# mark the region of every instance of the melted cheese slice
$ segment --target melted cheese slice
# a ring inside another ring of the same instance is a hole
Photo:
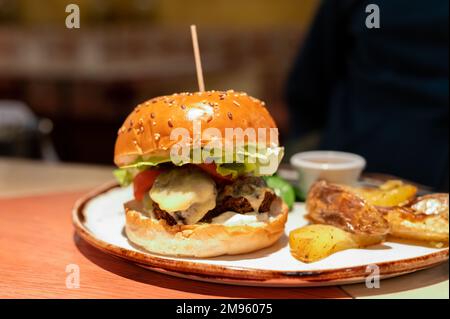
[[[149,193],[151,199],[158,204],[161,209],[167,212],[174,217],[177,221],[181,219],[186,224],[194,224],[204,217],[205,214],[216,206],[216,197],[217,193],[214,181],[206,174],[196,169],[186,168],[177,168],[161,174],[157,178],[152,188]]]
[[[259,208],[261,205],[264,199],[264,195],[265,193],[263,188],[257,188],[255,191],[255,193],[251,195],[244,195],[243,197],[247,199],[247,200],[251,206],[254,212],[258,212]]]

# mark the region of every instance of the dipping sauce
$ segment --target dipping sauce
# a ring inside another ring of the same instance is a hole
[[[362,171],[366,164],[365,159],[357,154],[333,151],[311,151],[309,152],[302,152],[293,155],[290,160],[291,165],[295,167],[298,172],[299,183],[298,185],[302,196],[305,198],[312,184],[317,180],[322,179],[334,183],[350,185],[354,185],[358,180]]]

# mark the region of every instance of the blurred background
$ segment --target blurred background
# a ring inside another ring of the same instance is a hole
[[[189,25],[197,24],[205,80],[207,89],[244,91],[265,101],[280,129],[281,141],[286,147],[285,162],[293,152],[319,148],[349,151],[361,154],[368,159],[368,171],[392,174],[441,189],[448,189],[448,0],[423,1],[305,0],[127,0],[0,0],[0,157],[42,159],[48,162],[74,162],[111,165],[117,129],[135,105],[152,97],[184,91],[197,91],[197,86]],[[369,13],[365,9],[373,1],[381,6],[382,28],[369,30],[364,23]],[[81,16],[81,29],[67,29],[65,8],[70,2],[79,5]]]
[[[283,87],[290,66],[317,7],[319,1],[274,0],[266,1],[212,0],[207,2],[199,0],[93,0],[75,1],[53,0],[40,1],[30,0],[0,0],[0,114],[4,121],[16,126],[21,132],[0,128],[0,141],[9,141],[14,135],[16,142],[0,145],[0,152],[7,155],[42,157],[64,161],[112,164],[113,150],[117,130],[130,111],[139,103],[152,97],[184,91],[195,91],[197,87],[189,24],[197,23],[204,73],[207,89],[232,89],[245,91],[266,101],[283,134],[288,132],[288,112],[283,99]],[[81,14],[81,29],[65,29],[66,9],[67,3],[78,3]],[[32,134],[36,127],[38,135]]]

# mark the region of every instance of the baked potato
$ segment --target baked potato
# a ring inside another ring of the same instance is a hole
[[[377,207],[382,212],[389,223],[390,227],[390,232],[391,236],[412,240],[426,241],[435,246],[441,246],[448,243],[449,239],[449,198],[448,194],[432,194],[419,197],[406,206],[388,207]]]
[[[358,236],[363,239],[369,242],[373,241],[373,238],[381,239],[389,233],[389,225],[381,212],[362,198],[347,188],[339,185],[329,183],[325,181],[318,181],[312,185],[307,197],[306,204],[306,208],[308,212],[307,219],[313,223],[331,225]]]
[[[381,236],[385,233],[395,237],[422,241],[448,243],[449,231],[448,217],[449,205],[449,194],[432,194],[416,198],[417,189],[400,181],[389,181],[378,188],[357,188],[333,184],[323,181],[318,181],[312,187],[308,195],[306,205],[308,213],[307,218],[314,223],[327,224],[332,225],[359,236],[360,240],[376,241],[376,235]]]
[[[384,239],[384,237],[370,236],[369,237],[365,236],[356,235],[333,226],[320,224],[311,224],[291,231],[289,235],[289,244],[292,255],[297,259],[306,263],[316,262],[333,254],[340,251],[355,248],[361,248],[379,243]]]
[[[325,181],[318,181],[311,188],[306,199],[307,219],[315,224],[293,230],[288,237],[292,256],[303,262],[315,262],[339,251],[373,245],[384,241],[387,235],[404,239],[424,241],[434,246],[448,245],[449,229],[448,219],[449,211],[449,194],[432,194],[416,198],[417,188],[397,180],[391,180],[377,188],[354,187],[332,184]]]
[[[353,192],[366,200],[366,201],[375,206],[389,207],[392,206],[402,206],[409,203],[415,198],[417,193],[417,189],[414,185],[406,184],[399,180],[390,180],[378,187],[357,187],[349,188],[349,190]]]
[[[300,261],[308,263],[317,261],[339,251],[360,247],[352,234],[334,226],[315,224],[314,225],[310,225],[293,230],[289,235],[289,243],[292,255]]]

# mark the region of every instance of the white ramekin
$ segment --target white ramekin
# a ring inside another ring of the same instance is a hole
[[[333,151],[309,151],[295,154],[290,158],[290,163],[298,171],[298,184],[301,194],[305,197],[312,184],[317,180],[322,179],[330,182],[342,184],[352,185],[356,183],[362,171],[365,167],[366,163],[365,159],[359,155],[350,153]]]

